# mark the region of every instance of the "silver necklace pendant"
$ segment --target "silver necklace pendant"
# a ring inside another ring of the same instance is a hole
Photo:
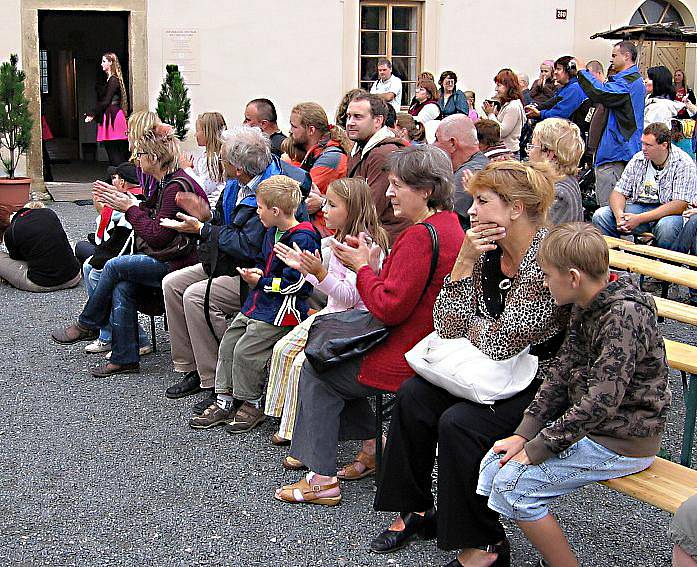
[[[505,291],[510,289],[512,284],[512,282],[510,278],[506,278],[502,280],[501,280],[498,286],[500,290]]]

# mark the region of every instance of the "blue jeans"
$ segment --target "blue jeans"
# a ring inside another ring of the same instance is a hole
[[[88,296],[89,297],[92,295],[99,281],[102,271],[94,268],[89,263],[89,257],[83,264],[83,278]],[[112,337],[112,328],[110,323],[108,323],[100,329],[99,340],[105,343],[111,343]],[[145,346],[150,344],[150,338],[142,326],[138,323],[138,341],[139,347]]]
[[[697,215],[693,215],[683,227],[671,247],[671,250],[690,254],[697,255]],[[690,296],[693,301],[697,301],[697,289],[689,289]]]
[[[677,237],[682,227],[682,215],[670,215],[662,218],[655,222],[644,223],[636,227],[632,234],[640,234],[644,232],[652,232],[656,240],[656,245],[662,248],[670,248]],[[593,224],[598,227],[603,234],[615,237],[620,237],[627,234],[617,230],[617,223],[614,215],[609,206],[598,208],[594,214],[592,220]],[[625,207],[625,212],[635,214],[641,213],[652,210],[660,205],[651,205],[632,203],[627,203]]]
[[[618,454],[588,438],[584,437],[564,451],[551,457],[537,465],[526,465],[510,459],[502,468],[499,464],[501,456],[490,450],[481,462],[477,490],[477,494],[488,497],[489,508],[511,519],[523,521],[534,521],[544,518],[549,512],[547,505],[553,499],[576,490],[588,484],[620,477],[642,471],[651,465],[655,457],[626,457]]]
[[[138,318],[136,306],[136,291],[138,285],[160,288],[164,277],[168,272],[168,265],[143,254],[116,257],[107,261],[97,284],[78,319],[79,323],[89,329],[99,329],[111,322],[112,330],[112,351],[111,362],[118,364],[131,364],[139,361],[138,344]]]

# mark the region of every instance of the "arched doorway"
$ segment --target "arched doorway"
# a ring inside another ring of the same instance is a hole
[[[680,42],[645,41],[641,46],[639,60],[639,67],[643,74],[650,66],[664,65],[673,72],[677,69],[685,69],[686,57],[686,43]],[[630,25],[642,25],[653,24],[672,25],[678,27],[686,26],[685,20],[676,6],[665,0],[645,0],[630,19]]]

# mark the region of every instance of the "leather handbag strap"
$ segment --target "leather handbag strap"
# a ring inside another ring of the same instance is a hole
[[[423,291],[422,290],[421,299],[424,296],[434,277],[439,257],[439,242],[438,235],[433,225],[429,223],[423,222],[421,224],[425,226],[428,230],[432,241],[432,255],[429,273],[427,281]]]
[[[213,336],[218,344],[222,341],[218,337],[213,326],[210,314],[210,297],[211,289],[214,277],[211,275],[208,279],[207,285],[204,297],[204,302],[203,307],[205,320]],[[218,248],[218,231],[214,228],[211,232],[209,237],[214,245],[215,253],[212,254],[211,263],[211,274],[215,273],[215,269],[217,264],[218,254],[217,252]]]

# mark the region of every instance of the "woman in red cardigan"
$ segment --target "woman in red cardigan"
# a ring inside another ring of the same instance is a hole
[[[445,278],[453,266],[464,236],[453,210],[453,181],[451,164],[445,154],[431,146],[418,146],[396,151],[388,159],[390,185],[387,191],[396,216],[408,219],[414,224],[398,237],[380,272],[376,272],[364,234],[355,242],[333,244],[334,253],[347,266],[357,273],[357,289],[368,310],[391,329],[388,339],[363,357],[346,361],[321,374],[308,364],[304,365],[299,384],[299,406],[290,454],[308,467],[311,472],[299,482],[276,491],[276,499],[292,503],[339,504],[341,497],[337,476],[350,480],[364,477],[375,470],[374,417],[367,398],[381,391],[396,391],[402,382],[414,374],[403,357],[406,352],[433,330],[433,306]],[[363,447],[355,462],[337,473],[337,444],[340,439],[364,439]],[[430,223],[437,233],[440,249],[433,278],[428,280],[433,247],[429,230],[418,223]]]

